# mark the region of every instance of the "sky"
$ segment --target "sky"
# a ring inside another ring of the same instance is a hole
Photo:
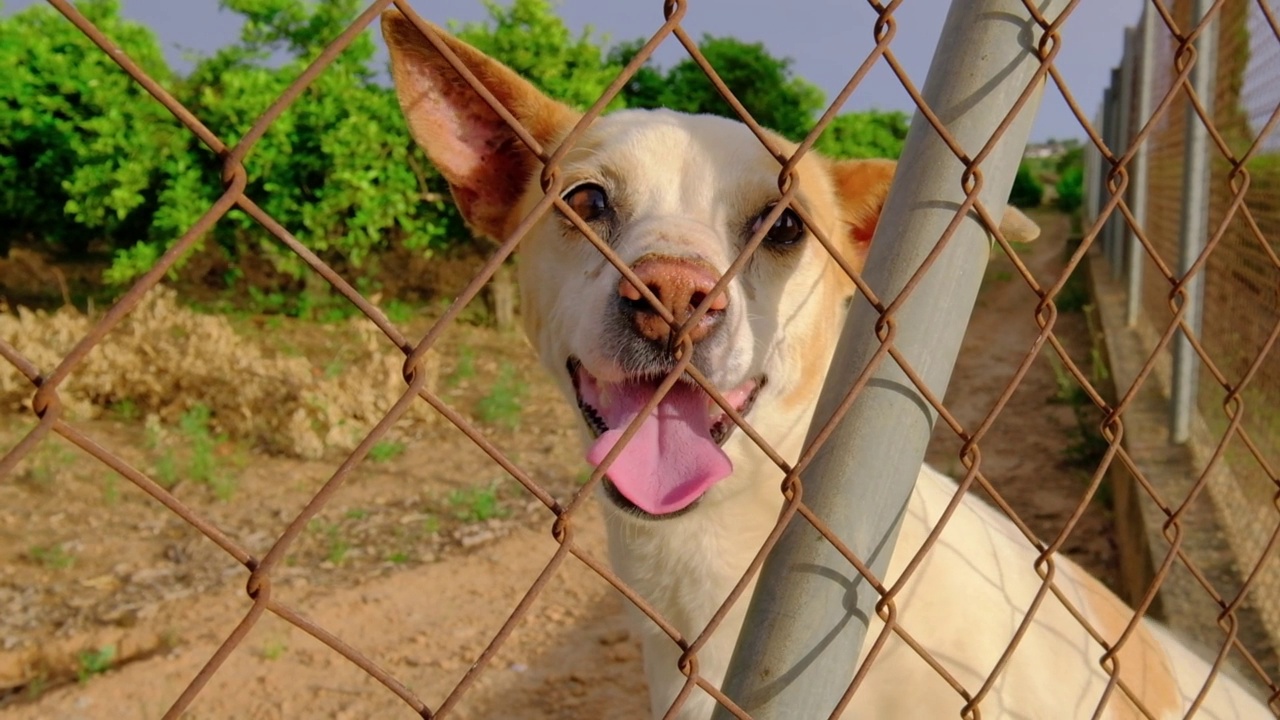
[[[820,86],[831,100],[873,48],[874,11],[865,0],[688,0],[684,26],[694,38],[709,34],[763,43],[773,55],[792,59],[794,73]],[[1138,23],[1142,0],[1083,0],[1063,27],[1064,44],[1056,64],[1077,101],[1090,118],[1096,113],[1112,67],[1120,61],[1124,26]],[[240,23],[238,15],[220,10],[218,0],[122,0],[123,14],[152,28],[158,35],[173,66],[181,71],[191,66],[183,58],[187,52],[208,53],[237,39]],[[588,25],[614,42],[649,35],[663,23],[662,0],[562,0],[558,12],[575,32]],[[917,87],[922,87],[949,5],[945,0],[906,0],[894,14],[899,28],[891,48]],[[848,101],[843,110],[915,109],[902,86],[884,63],[879,63]],[[1085,138],[1085,134],[1056,88],[1050,83],[1030,138],[1034,142],[1055,138]],[[448,20],[473,21],[487,17],[480,0],[420,0],[413,5],[422,17],[441,24]],[[655,58],[666,67],[687,56],[675,38],[669,38]],[[41,0],[2,0],[5,15]]]

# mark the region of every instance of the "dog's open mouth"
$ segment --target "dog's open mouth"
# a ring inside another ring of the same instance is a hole
[[[609,467],[607,480],[615,498],[650,516],[672,515],[691,506],[714,484],[731,474],[732,463],[721,447],[737,426],[697,383],[683,380],[676,382],[653,411],[645,419]],[[587,453],[587,461],[598,466],[615,446],[655,393],[663,377],[639,378],[618,383],[602,383],[585,370],[576,358],[569,358],[567,366],[583,418],[597,439]],[[766,379],[761,375],[722,393],[724,398],[741,415],[748,413]]]

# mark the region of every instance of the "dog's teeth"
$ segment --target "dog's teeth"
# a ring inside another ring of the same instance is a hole
[[[584,419],[597,436],[604,433],[608,430],[608,426],[595,408],[586,403],[585,401],[579,400],[578,405]]]

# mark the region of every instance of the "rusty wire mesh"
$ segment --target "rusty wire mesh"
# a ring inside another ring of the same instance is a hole
[[[1217,25],[1212,77],[1212,97],[1205,102],[1181,86],[1194,56],[1178,29],[1192,27],[1193,3],[1180,1],[1163,8],[1156,31],[1152,118],[1137,118],[1126,138],[1132,148],[1145,140],[1150,154],[1150,175],[1144,188],[1131,187],[1128,192],[1146,192],[1150,209],[1145,227],[1131,229],[1142,246],[1142,312],[1135,325],[1152,357],[1142,370],[1170,383],[1159,361],[1174,332],[1188,330],[1186,283],[1195,275],[1204,281],[1201,329],[1194,344],[1199,381],[1195,387],[1197,430],[1190,444],[1197,456],[1197,476],[1189,492],[1215,507],[1246,583],[1239,587],[1205,588],[1225,609],[1217,624],[1232,635],[1240,630],[1231,611],[1250,604],[1273,637],[1280,626],[1280,568],[1273,551],[1277,530],[1277,451],[1280,447],[1280,427],[1275,409],[1280,398],[1280,367],[1273,349],[1280,334],[1280,268],[1277,215],[1276,137],[1273,131],[1280,109],[1280,76],[1277,72],[1280,30],[1271,2],[1215,2],[1211,16]],[[1189,202],[1182,177],[1187,161],[1187,123],[1202,124],[1208,131],[1210,179],[1204,203],[1209,218],[1205,246],[1189,273],[1177,272],[1181,210]]]
[[[1179,299],[1184,279],[1170,269],[1176,252],[1163,219],[1178,216],[1166,204],[1176,202],[1184,103],[1199,104],[1186,82],[1193,41],[1204,25],[1191,23],[1187,2],[1154,2],[1164,39],[1153,117],[1134,119],[1135,136],[1129,147],[1108,147],[1084,114],[1053,61],[1064,48],[1060,30],[1077,3],[1057,18],[1045,18],[1026,0],[1026,15],[1043,30],[1036,78],[981,151],[957,146],[894,55],[896,3],[869,2],[879,17],[872,29],[876,46],[795,153],[781,150],[729,91],[681,24],[689,4],[670,0],[663,4],[665,20],[558,148],[542,147],[420,20],[408,2],[374,1],[289,87],[236,144],[228,146],[124,54],[66,0],[48,0],[224,161],[225,193],[105,315],[56,367],[36,367],[12,346],[0,341],[0,354],[33,383],[35,425],[0,461],[1,479],[51,433],[58,434],[124,477],[245,566],[248,604],[242,619],[164,715],[181,716],[267,612],[293,624],[365,671],[423,717],[446,717],[459,703],[570,555],[585,564],[649,617],[683,650],[680,667],[688,678],[673,711],[699,688],[740,718],[747,714],[697,671],[697,654],[741,595],[787,522],[809,522],[829,539],[878,591],[885,628],[845,695],[852,696],[889,634],[897,634],[954,688],[972,718],[1004,668],[1003,660],[980,685],[968,686],[949,675],[945,662],[911,640],[910,629],[898,622],[894,599],[931,546],[928,542],[892,588],[879,582],[804,501],[798,474],[827,435],[822,432],[794,465],[779,455],[692,365],[692,341],[682,328],[672,347],[679,361],[646,407],[651,410],[684,372],[695,378],[725,412],[787,474],[778,499],[784,510],[775,529],[742,580],[707,627],[695,637],[686,637],[574,537],[580,509],[605,474],[598,469],[570,501],[563,503],[427,385],[421,367],[441,336],[534,227],[553,211],[562,213],[674,327],[673,316],[561,197],[560,161],[660,43],[675,38],[779,164],[780,199],[729,269],[683,327],[692,327],[756,250],[770,226],[789,205],[813,228],[796,198],[793,169],[873,66],[884,62],[899,79],[919,110],[965,166],[971,180],[981,179],[982,161],[1042,80],[1062,95],[1104,160],[1110,185],[1104,205],[1059,278],[1036,278],[977,199],[978,181],[967,186],[968,200],[960,213],[976,210],[1039,303],[1026,309],[1040,328],[1038,337],[988,414],[977,425],[965,426],[919,381],[917,386],[962,444],[960,460],[966,469],[956,499],[978,489],[1012,520],[1039,555],[1035,570],[1045,582],[1025,622],[1049,594],[1055,594],[1097,642],[1099,663],[1113,677],[1097,707],[1101,712],[1118,692],[1136,700],[1119,676],[1115,659],[1175,565],[1191,571],[1218,609],[1219,634],[1211,681],[1231,656],[1280,708],[1280,684],[1240,636],[1237,617],[1262,566],[1276,563],[1271,552],[1280,529],[1277,447],[1239,422],[1243,407],[1273,408],[1280,393],[1279,362],[1267,360],[1280,330],[1277,307],[1276,190],[1265,165],[1266,138],[1280,111],[1271,77],[1275,62],[1250,62],[1245,77],[1256,76],[1273,94],[1241,92],[1236,39],[1251,38],[1253,58],[1275,57],[1280,31],[1265,2],[1218,1],[1212,13],[1233,29],[1247,25],[1249,32],[1223,36],[1215,117],[1205,117],[1220,154],[1214,172],[1214,235],[1193,273],[1206,272],[1211,278],[1205,335],[1194,348],[1213,379],[1204,390],[1228,418],[1218,440],[1250,460],[1271,519],[1258,554],[1243,560],[1246,579],[1238,588],[1217,588],[1182,547],[1181,518],[1191,503],[1205,502],[1202,491],[1214,463],[1228,461],[1218,452],[1187,497],[1167,497],[1130,456],[1125,444],[1125,413],[1182,320]],[[58,389],[84,359],[221,217],[235,207],[253,217],[360,310],[404,356],[405,391],[264,553],[257,555],[63,415]],[[393,4],[406,14],[542,162],[543,197],[424,336],[411,338],[247,196],[244,161],[268,127],[351,42]],[[462,432],[545,507],[558,549],[448,696],[432,704],[360,650],[358,640],[339,637],[273,595],[273,574],[307,523],[329,503],[379,439],[417,402],[427,403]],[[1070,517],[1055,536],[1043,541],[1019,517],[981,467],[980,443],[1040,353],[1054,353],[1102,415],[1108,449]],[[1165,322],[1159,341],[1135,383],[1112,400],[1070,356],[1055,334],[1056,300],[1071,274],[1087,263],[1106,218],[1126,213],[1127,165],[1144,139],[1152,143],[1152,222],[1134,229],[1148,255],[1148,311]],[[1121,637],[1109,637],[1060,594],[1053,582],[1054,558],[1113,466],[1123,467],[1166,519],[1157,571]],[[877,359],[850,390],[832,425],[869,378],[877,362],[892,360],[917,377],[893,346],[893,314],[916,282],[896,298],[878,298],[819,231],[817,238],[843,267],[886,329]],[[634,422],[610,457],[639,429]],[[1003,658],[1017,647],[1019,632]]]

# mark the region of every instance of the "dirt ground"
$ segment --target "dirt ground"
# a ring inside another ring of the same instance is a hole
[[[248,572],[216,546],[122,478],[59,438],[50,438],[15,477],[0,482],[0,714],[9,719],[159,717],[251,608],[244,590]],[[458,431],[442,424],[365,463],[305,532],[275,577],[273,597],[306,615],[383,667],[433,710],[439,708],[555,553],[550,514]],[[625,623],[623,600],[582,562],[568,556],[512,635],[450,714],[459,718],[639,718],[645,714],[646,696],[637,642]],[[584,475],[569,412],[536,368],[524,342],[464,323],[444,337],[441,395],[562,502],[572,497]],[[415,717],[414,710],[372,678],[307,634],[267,613],[199,695],[186,718]],[[1081,434],[1071,404],[1049,402],[1059,390],[1052,364],[1040,357],[982,443],[985,470],[1001,494],[1042,539],[1055,536],[1081,497],[1088,472],[1070,461]],[[213,451],[227,484],[178,482],[172,492],[259,557],[334,470],[341,458],[310,461],[273,457],[223,441]],[[988,411],[1035,339],[1034,296],[999,257],[992,264],[946,400],[964,426],[973,428]],[[1114,586],[1116,562],[1108,513],[1095,501],[1064,545],[1065,552]],[[136,419],[117,418],[83,423],[84,432],[146,470],[166,461]],[[1026,248],[1024,259],[1041,282],[1048,285],[1062,271],[1067,220],[1046,214],[1042,239]],[[1056,334],[1078,359],[1089,358],[1089,334],[1082,313],[1062,314]],[[576,538],[599,559],[604,555],[598,507],[591,500],[575,520]],[[959,472],[954,434],[940,427],[928,459],[944,471]],[[31,426],[29,417],[0,418],[0,450],[7,450]],[[506,383],[508,397],[495,399],[492,388]]]

